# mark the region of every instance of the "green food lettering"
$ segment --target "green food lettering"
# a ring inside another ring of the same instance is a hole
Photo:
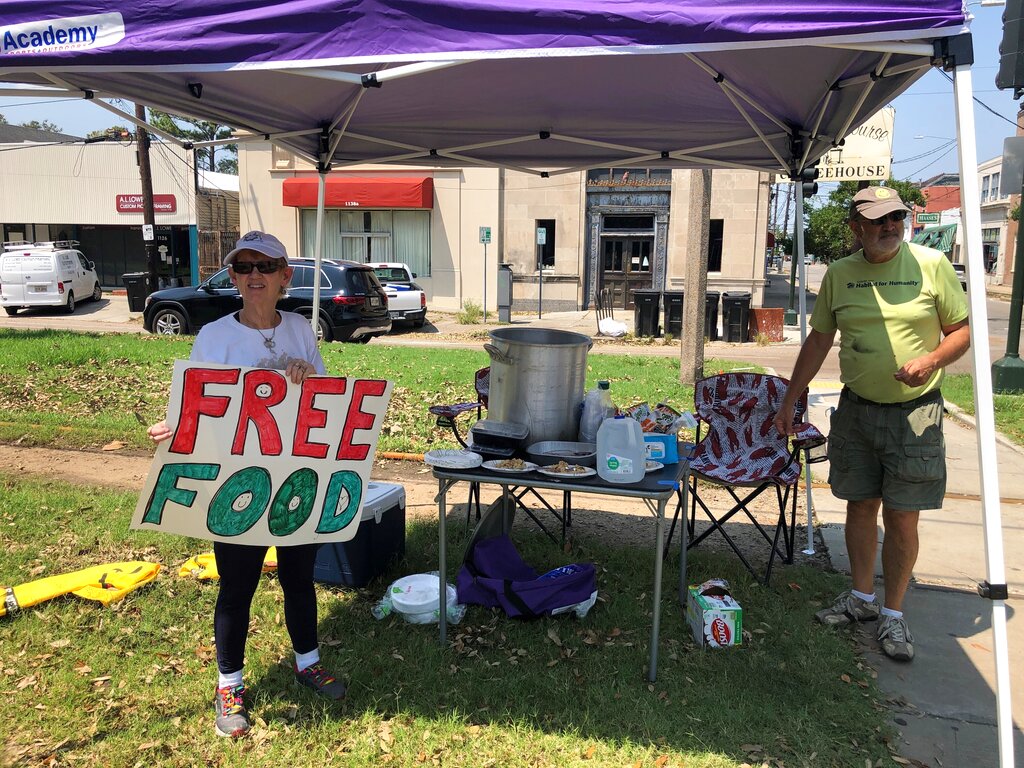
[[[271,481],[269,471],[259,467],[251,467],[241,470],[229,477],[217,492],[211,502],[207,517],[207,528],[212,534],[228,537],[237,536],[249,530],[259,519],[266,509],[271,497]]]
[[[161,468],[145,513],[142,519],[142,523],[160,524],[165,504],[169,501],[187,508],[192,507],[197,491],[177,488],[177,479],[183,477],[202,480],[215,480],[221,467],[217,464],[193,463],[168,463]]]
[[[275,536],[286,536],[298,530],[310,515],[316,496],[318,484],[317,472],[309,468],[300,468],[291,474],[284,482],[276,494],[271,505],[268,522],[271,534]]]
[[[360,506],[362,491],[362,481],[357,473],[345,470],[337,472],[332,475],[328,485],[317,533],[331,533],[342,529],[351,522]]]

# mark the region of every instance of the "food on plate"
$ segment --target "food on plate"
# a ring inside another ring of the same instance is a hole
[[[564,461],[560,461],[557,463],[546,468],[550,471],[561,474],[584,474],[588,472],[586,467],[574,464],[570,464]]]
[[[521,470],[525,468],[525,462],[521,459],[514,458],[498,461],[494,466],[501,469],[516,470]]]

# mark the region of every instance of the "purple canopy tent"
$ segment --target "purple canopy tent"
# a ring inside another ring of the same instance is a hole
[[[415,0],[395,3],[378,0],[221,0],[68,0],[55,7],[26,0],[0,0],[0,79],[32,85],[41,96],[126,99],[171,112],[223,123],[252,134],[231,141],[268,140],[314,161],[320,173],[316,258],[321,250],[324,176],[331,168],[371,162],[451,166],[501,166],[550,177],[595,167],[743,168],[794,176],[935,65],[953,70],[974,354],[975,399],[989,585],[1005,585],[985,302],[970,67],[973,58],[961,0],[785,0],[759,5],[743,0],[571,0],[551,9],[512,0]],[[997,681],[1001,765],[1013,765],[1005,602],[997,588],[991,599]],[[132,123],[135,116],[96,101]],[[0,89],[0,95],[27,95],[25,90]]]

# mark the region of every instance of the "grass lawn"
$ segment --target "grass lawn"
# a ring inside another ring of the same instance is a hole
[[[54,445],[70,448],[97,448],[116,440],[129,448],[152,449],[144,428],[164,416],[174,358],[187,358],[193,340],[154,336],[82,334],[58,331],[15,331],[0,329],[0,345],[5,350],[0,360],[0,440],[28,445]],[[476,398],[472,385],[474,372],[490,363],[485,351],[333,344],[322,347],[328,373],[357,377],[389,379],[396,383],[378,445],[380,451],[421,453],[432,448],[458,447],[449,431],[437,428],[427,409],[430,405],[455,403]],[[600,379],[609,379],[615,404],[626,407],[637,402],[667,402],[680,410],[692,408],[693,389],[679,383],[679,361],[673,358],[590,354],[588,358],[587,388]],[[712,359],[706,362],[706,371],[715,372],[746,364]]]
[[[128,530],[134,495],[0,477],[0,582],[8,585],[105,562],[144,559],[165,565],[158,578],[111,607],[64,596],[0,620],[0,688],[6,700],[1,764],[97,766],[191,765],[518,766],[817,766],[892,765],[872,671],[859,664],[849,639],[812,623],[812,612],[839,589],[840,578],[813,568],[780,568],[769,590],[752,583],[735,558],[698,552],[689,559],[693,580],[726,576],[744,609],[744,645],[720,652],[696,648],[674,597],[675,557],[667,561],[658,682],[646,683],[653,553],[649,549],[617,548],[582,536],[575,551],[566,554],[529,532],[516,538],[526,560],[542,571],[568,562],[589,561],[598,565],[599,602],[587,617],[516,621],[473,607],[460,625],[451,627],[448,648],[438,646],[436,625],[414,626],[392,617],[377,622],[369,610],[391,579],[436,566],[436,524],[410,523],[405,557],[365,590],[319,589],[320,634],[325,662],[348,678],[350,695],[342,704],[326,703],[292,681],[280,589],[273,574],[265,576],[254,602],[246,669],[256,727],[250,737],[234,744],[213,735],[212,694],[216,671],[211,624],[217,585],[177,575],[185,558],[209,549],[207,542]],[[453,530],[451,560],[457,563],[466,539]]]

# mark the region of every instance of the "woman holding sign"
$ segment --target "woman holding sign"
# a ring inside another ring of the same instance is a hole
[[[293,275],[284,245],[274,236],[254,230],[243,236],[224,260],[242,299],[242,310],[203,327],[196,338],[190,357],[192,361],[282,370],[292,382],[299,385],[307,376],[326,373],[309,321],[297,314],[278,311],[276,305]],[[243,669],[251,603],[259,581],[267,548],[215,541],[214,552],[221,582],[214,615],[214,626],[219,674],[215,702],[217,735],[239,738],[251,728],[244,702]],[[285,620],[295,654],[295,673],[297,681],[334,700],[345,696],[345,687],[320,664],[317,633],[317,609],[313,570],[317,546],[312,544],[277,548],[278,574],[284,596]],[[173,436],[165,421],[150,426],[148,434],[157,443]]]

